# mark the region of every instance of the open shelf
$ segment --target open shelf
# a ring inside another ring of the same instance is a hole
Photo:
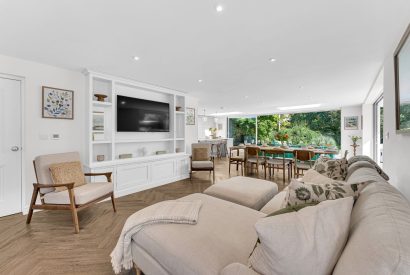
[[[102,140],[100,141],[92,141],[93,144],[108,144],[112,142],[107,140]]]
[[[93,105],[95,106],[104,107],[108,107],[112,106],[112,103],[110,102],[94,101],[93,100]]]
[[[176,111],[174,112],[178,115],[183,115],[186,113],[183,111]]]
[[[116,140],[115,143],[143,143],[158,142],[171,141],[174,139],[170,138],[165,138],[167,139],[151,139],[147,140],[147,139],[142,140],[137,139],[123,140]]]

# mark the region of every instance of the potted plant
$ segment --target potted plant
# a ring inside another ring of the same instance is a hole
[[[287,148],[289,147],[285,145],[285,141],[286,143],[289,139],[289,134],[284,131],[280,131],[282,130],[278,131],[275,135],[275,138],[276,140],[281,142],[281,148]]]
[[[361,139],[363,138],[359,136],[350,136],[351,139],[353,144],[351,145],[353,148],[353,153],[355,157],[356,155],[356,148],[360,146],[360,145],[357,144],[357,142]]]
[[[213,139],[215,139],[217,136],[217,128],[209,128],[209,130]]]

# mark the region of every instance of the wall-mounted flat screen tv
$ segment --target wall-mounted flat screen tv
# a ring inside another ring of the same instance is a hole
[[[117,95],[117,132],[169,132],[169,126],[170,122],[169,115],[169,104],[167,103],[153,101]]]

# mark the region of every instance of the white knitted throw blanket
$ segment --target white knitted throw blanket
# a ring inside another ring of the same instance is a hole
[[[145,208],[131,215],[125,223],[116,246],[110,255],[114,272],[117,274],[121,272],[122,268],[127,269],[131,269],[133,266],[133,262],[131,248],[132,237],[145,226],[156,224],[176,223],[187,224],[196,224],[198,219],[199,211],[203,202],[199,200],[196,201],[163,201]]]

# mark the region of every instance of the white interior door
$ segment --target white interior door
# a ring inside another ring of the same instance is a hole
[[[3,78],[0,78],[0,216],[3,216],[21,212],[21,208],[22,170],[21,165],[22,161],[21,148],[21,81]]]

